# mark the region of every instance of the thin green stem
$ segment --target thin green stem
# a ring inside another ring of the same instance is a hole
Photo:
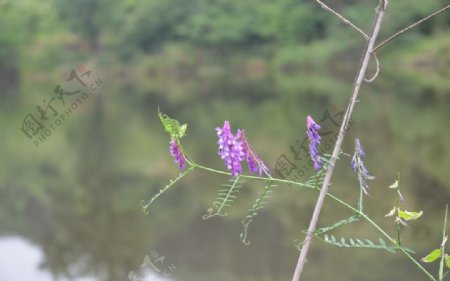
[[[251,179],[253,179],[266,181],[268,180],[272,180],[275,182],[290,184],[297,185],[299,186],[308,188],[313,189],[314,187],[313,185],[309,185],[304,183],[297,182],[289,180],[281,179],[270,177],[271,178],[259,176],[245,175],[243,174],[239,176],[242,178]],[[232,176],[233,175],[229,172],[224,171],[211,168],[192,162],[191,165],[195,166],[197,168],[211,172],[224,175]]]
[[[326,196],[327,196],[343,206],[347,208],[353,212],[359,215],[363,218],[369,223],[389,241],[394,244],[398,242],[389,235],[375,222],[366,215],[362,210],[362,205],[357,207],[361,209],[357,209],[345,202],[339,198],[327,192]],[[269,180],[275,182],[290,184],[299,186],[320,191],[317,185],[319,181],[320,177],[319,176],[313,185],[298,182],[290,180],[275,178],[270,176],[270,178],[266,177],[247,175],[240,175],[241,178],[260,180],[266,181]],[[223,175],[232,176],[230,172],[215,169],[204,166],[196,163],[189,157],[190,170],[197,168],[210,172]],[[437,281],[421,264],[404,249],[400,247],[400,244],[398,243],[399,248],[398,249],[420,269],[430,279],[428,280]],[[181,148],[187,157],[187,154],[180,145]],[[445,232],[445,225],[444,230]],[[447,215],[446,218],[447,221]]]
[[[448,205],[446,205],[446,209],[444,222],[443,231],[443,239],[445,238],[446,234],[447,221],[448,211]]]
[[[396,221],[397,235],[397,240],[398,246],[401,246],[401,242],[400,227],[400,222]],[[399,212],[399,207],[400,201],[398,198],[396,201],[396,216],[399,220],[400,219]]]
[[[169,184],[168,184],[163,188],[158,191],[147,203],[145,201],[141,201],[141,205],[143,209],[145,214],[148,214],[148,210],[149,206],[163,194],[170,188],[173,186],[180,180],[190,172],[194,170],[195,168],[195,166],[191,165],[185,171],[180,173],[174,180],[171,180]]]
[[[363,209],[363,190],[364,189],[360,188],[360,192],[359,197],[358,207],[359,211],[361,211],[362,213]]]
[[[320,175],[322,174],[324,170],[322,170],[317,174],[317,178],[316,180],[313,188],[317,190],[320,190],[318,186],[318,185],[320,181]]]
[[[358,207],[359,211],[363,212],[363,198],[364,188],[360,180],[360,192],[359,196]],[[361,160],[358,156],[357,158],[356,156],[357,166],[358,179],[360,179],[362,173],[364,173],[361,170]],[[356,150],[359,148],[355,147],[355,151]]]
[[[376,229],[387,239],[391,242],[395,244],[396,244],[396,241],[389,235],[376,223],[371,219],[364,213],[359,211],[350,205],[343,201],[337,197],[327,192],[327,196],[354,212],[358,214],[362,217],[368,222]],[[425,273],[430,280],[437,281],[434,276],[429,273],[421,264],[404,249],[403,248],[399,248],[399,250],[411,260],[419,269]]]
[[[448,205],[446,205],[446,209],[443,227],[442,241],[441,246],[441,257],[439,269],[439,279],[440,281],[443,280],[444,276],[444,270],[445,252],[445,245],[447,241],[446,230],[447,221],[448,209]]]
[[[397,244],[397,241],[388,234],[375,222],[371,219],[363,212],[355,208],[334,195],[327,193],[327,196],[348,209],[364,218],[370,224],[389,241],[394,244]],[[399,250],[419,268],[430,279],[428,280],[437,281],[421,264],[404,249],[399,247]],[[320,189],[316,187],[316,184],[313,186],[289,180],[274,178],[273,177],[269,179],[276,182],[297,185],[303,187],[320,191]],[[218,174],[228,175],[231,176],[231,173],[229,172],[218,170],[203,166],[192,162],[192,165],[200,169],[201,169]],[[241,175],[240,177],[244,178],[262,180],[267,181],[268,179],[267,177],[263,177],[247,175]]]
[[[400,172],[398,172],[396,182],[396,186],[395,188],[397,192],[397,197],[395,205],[395,209],[396,221],[395,219],[397,234],[397,243],[400,248],[401,246],[401,238],[400,227],[401,219],[399,215],[400,205],[400,203],[402,199],[400,191],[400,185],[401,187],[400,180]]]
[[[191,166],[195,166],[195,164],[193,160],[191,158],[187,152],[188,151],[185,151],[179,139],[177,139],[175,140],[178,145],[178,146],[181,150],[186,160]]]
[[[241,241],[242,243],[246,245],[250,245],[250,241],[247,238],[248,232],[248,228],[253,219],[257,214],[258,210],[261,209],[266,202],[265,201],[267,193],[271,191],[270,190],[273,180],[268,180],[268,181],[262,192],[256,200],[254,204],[253,204],[246,217],[243,221],[242,219],[243,230],[240,235]]]
[[[405,250],[401,248],[400,247],[400,251],[405,255],[420,269],[425,273],[430,280],[437,281],[435,277],[428,272],[420,263]]]

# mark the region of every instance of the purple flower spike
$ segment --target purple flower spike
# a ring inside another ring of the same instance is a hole
[[[367,196],[368,192],[368,188],[369,188],[367,181],[370,180],[374,179],[374,177],[370,175],[362,160],[366,156],[364,151],[363,150],[359,139],[355,139],[355,151],[351,162],[351,166],[353,171],[357,172],[358,176],[358,179],[360,183],[360,187]]]
[[[175,163],[178,163],[179,165],[180,170],[182,170],[185,168],[186,160],[186,159],[182,151],[178,145],[178,143],[173,139],[171,139],[169,148],[170,152],[170,153],[173,157],[175,161]]]
[[[223,128],[216,128],[217,134],[219,138],[218,144],[219,144],[219,154],[226,164],[228,169],[231,170],[232,176],[235,176],[242,173],[242,167],[240,163],[244,158],[244,146],[238,135],[234,136],[231,132],[229,121],[225,121]]]
[[[366,156],[364,151],[363,150],[361,145],[360,142],[359,138],[358,138],[356,139],[355,140],[355,144],[359,154],[362,158],[366,158],[364,157]]]
[[[357,167],[357,164],[355,159],[352,159],[351,164],[352,170],[355,171],[356,171]]]
[[[248,165],[248,166],[250,173],[254,173],[259,172],[257,173],[261,176],[265,173],[270,174],[270,170],[269,169],[260,158],[254,150],[253,148],[248,141],[245,135],[244,131],[239,129],[237,135],[243,142],[244,146],[244,152]]]
[[[319,153],[317,147],[317,145],[321,143],[320,142],[321,138],[317,131],[321,129],[321,127],[317,124],[316,124],[312,117],[308,115],[307,118],[307,134],[309,139],[310,145],[310,155],[313,162],[313,167],[317,172],[321,167],[322,163],[319,157]]]
[[[355,139],[355,153],[353,157],[351,162],[352,170],[355,171],[357,170],[358,166],[358,161],[361,170],[364,174],[368,174],[368,172],[363,163],[361,159],[366,157],[365,153],[362,148],[359,138]]]

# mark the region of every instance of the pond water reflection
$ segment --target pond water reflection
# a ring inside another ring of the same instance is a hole
[[[316,196],[314,192],[281,186],[275,190],[269,205],[256,219],[249,232],[251,245],[245,247],[239,242],[240,222],[263,184],[248,181],[227,217],[206,221],[202,219],[222,183],[228,178],[195,171],[152,205],[149,216],[142,214],[139,202],[148,199],[178,173],[168,152],[168,139],[157,117],[157,105],[170,116],[189,124],[184,146],[198,162],[220,168],[223,164],[217,155],[215,128],[228,119],[235,128],[244,128],[254,147],[272,169],[280,155],[285,154],[296,162],[289,147],[305,137],[305,117],[309,114],[319,119],[326,108],[344,109],[351,82],[334,84],[335,78],[310,75],[269,73],[252,79],[227,70],[213,77],[167,78],[163,81],[149,79],[116,77],[108,65],[99,65],[96,70],[104,82],[100,93],[85,102],[69,120],[37,149],[18,128],[23,116],[51,92],[58,81],[39,83],[25,79],[16,99],[6,98],[1,112],[2,128],[0,154],[3,164],[0,173],[0,235],[5,236],[0,241],[0,280],[26,280],[40,281],[59,280],[89,281],[94,280],[166,280],[164,270],[172,268],[167,277],[177,281],[289,280],[298,252],[293,243],[307,226]],[[368,155],[366,165],[376,179],[372,184],[367,206],[367,211],[393,232],[393,225],[383,217],[391,207],[394,199],[386,188],[400,171],[407,206],[413,209],[424,209],[424,219],[404,231],[405,243],[413,244],[419,256],[438,244],[442,211],[447,202],[450,183],[447,173],[450,166],[450,150],[448,125],[450,100],[447,85],[439,85],[439,90],[423,85],[421,80],[411,81],[408,74],[388,71],[378,81],[364,89],[354,116],[355,124],[348,136],[344,148],[346,153],[351,153],[355,136],[360,138]],[[378,251],[338,249],[314,242],[304,280],[331,280],[424,280],[417,270],[401,257]],[[350,159],[344,157],[338,164],[332,192],[355,203],[359,192],[356,178],[349,168]],[[350,215],[331,203],[324,209],[321,224],[333,223]],[[370,226],[361,223],[338,232],[338,234],[377,238]],[[156,251],[160,259],[152,267],[141,267],[146,256],[154,259]]]
[[[25,280],[50,281],[55,279],[51,274],[51,272],[41,269],[44,256],[40,248],[19,237],[4,237],[0,239],[0,250],[2,254],[0,257],[0,276],[2,276],[2,280],[14,281]],[[90,277],[76,277],[69,280],[78,281],[92,281],[97,279]],[[65,281],[68,278],[58,278],[57,280]]]

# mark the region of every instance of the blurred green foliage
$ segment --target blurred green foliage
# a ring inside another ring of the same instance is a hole
[[[194,45],[233,48],[240,49],[255,46],[285,44],[293,45],[328,38],[339,38],[350,31],[325,11],[320,9],[314,1],[300,0],[250,0],[246,1],[230,0],[153,0],[149,1],[139,0],[118,1],[106,0],[46,0],[37,5],[29,0],[7,1],[0,6],[1,19],[0,60],[4,66],[13,51],[31,42],[35,36],[44,33],[62,33],[73,32],[86,41],[92,48],[113,49],[124,57],[128,57],[137,52],[146,52],[153,51],[170,42],[187,42]],[[412,1],[397,1],[390,3],[384,31],[391,33],[407,25],[444,5],[446,0],[431,0],[424,2],[420,0]],[[375,3],[368,1],[359,2],[351,1],[338,1],[332,5],[340,12],[367,29],[370,24]],[[428,36],[444,30],[448,27],[449,15],[442,15],[422,25],[412,33],[422,36]]]

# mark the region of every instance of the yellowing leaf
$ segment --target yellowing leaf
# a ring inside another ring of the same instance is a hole
[[[396,180],[393,184],[388,187],[392,189],[398,188],[399,182],[398,184],[398,180]]]
[[[396,217],[395,220],[396,223],[399,223],[406,227],[410,227],[409,226],[404,220],[399,217]]]
[[[424,211],[416,212],[412,212],[404,210],[404,211],[399,209],[398,212],[398,216],[403,219],[407,221],[410,220],[415,220],[422,216],[423,212]]]
[[[422,262],[426,262],[429,263],[434,261],[441,257],[442,253],[441,249],[436,249],[434,250],[426,256],[421,259]],[[447,267],[448,265],[448,258],[447,260]]]
[[[180,131],[178,137],[181,138],[186,134],[187,126],[187,124],[183,124],[180,128]]]
[[[396,212],[397,208],[395,206],[390,212],[385,215],[385,217],[389,217],[394,215]]]

